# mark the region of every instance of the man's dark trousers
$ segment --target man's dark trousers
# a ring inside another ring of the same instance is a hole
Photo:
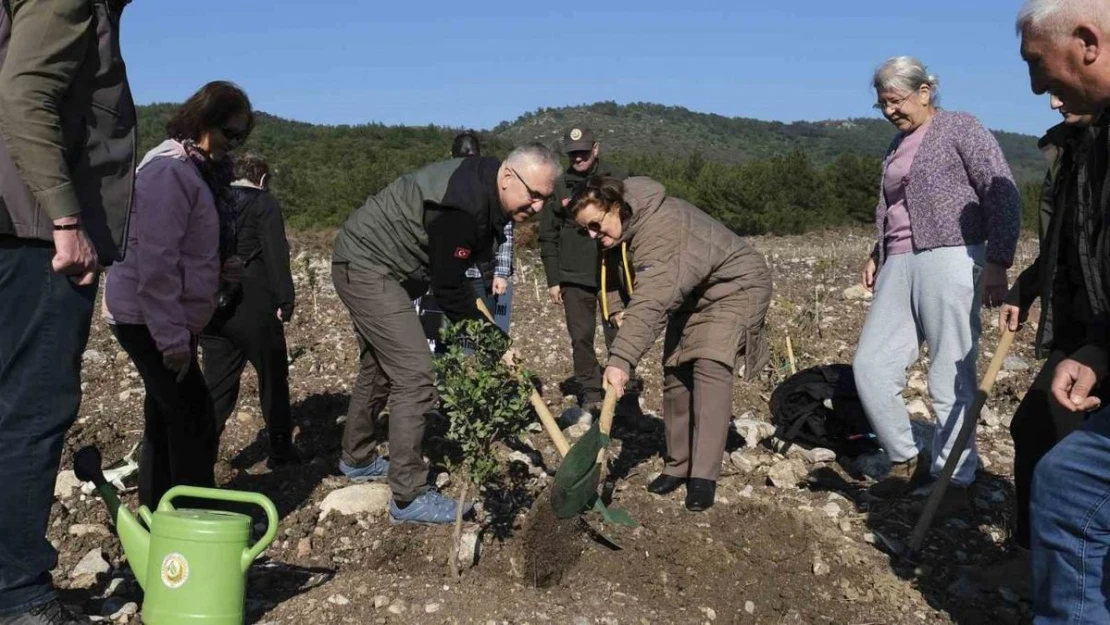
[[[571,338],[574,380],[578,387],[579,399],[583,405],[601,400],[601,371],[595,351],[595,339],[599,305],[597,288],[570,283],[561,283],[560,290],[565,310],[568,332]],[[607,321],[603,326],[607,346],[616,334]]]
[[[375,421],[388,401],[390,409],[388,434],[390,459],[388,479],[394,498],[400,501],[412,501],[427,489],[428,471],[422,452],[427,416],[438,407],[432,356],[410,294],[383,268],[372,270],[353,267],[346,263],[332,263],[332,277],[338,296],[350,312],[360,346],[360,371],[352,392],[342,443],[342,459],[345,464],[356,467],[365,466],[374,460],[378,438]]]
[[[97,285],[81,287],[66,277],[52,272],[53,245],[0,237],[0,477],[0,616],[21,613],[54,597],[50,572],[57,564],[57,554],[45,537],[66,432],[76,419],[81,398],[80,378],[81,358],[87,344]]]

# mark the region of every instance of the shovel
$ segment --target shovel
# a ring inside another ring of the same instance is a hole
[[[614,389],[610,387],[606,391],[600,418],[574,445],[567,454],[557,470],[551,495],[551,501],[557,515],[561,518],[568,518],[576,515],[587,509],[592,501],[597,499],[597,492],[605,450],[610,440],[609,436],[618,397]]]
[[[632,527],[636,524],[625,510],[606,507],[596,492],[599,481],[604,451],[608,444],[610,431],[618,398],[614,390],[608,389],[604,400],[600,419],[572,448],[546,405],[534,388],[530,396],[530,401],[563,461],[557,471],[551,498],[552,504],[558,518],[569,518],[582,513],[591,506],[608,522]],[[475,303],[479,311],[493,324],[492,315],[482,300],[478,299]],[[609,543],[613,542],[602,535]]]
[[[961,456],[969,443],[976,424],[1014,339],[1014,333],[1007,328],[1003,328],[1003,332],[988,368],[977,390],[975,398],[970,410],[965,413],[964,419],[953,446],[940,475],[929,494],[921,514],[905,545],[899,545],[894,539],[884,539],[885,546],[897,557],[908,562],[914,561],[929,530]]]

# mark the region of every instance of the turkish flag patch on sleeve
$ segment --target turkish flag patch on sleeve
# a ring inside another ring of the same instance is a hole
[[[463,247],[457,247],[453,254],[454,258],[462,260],[468,259],[471,253],[470,249]]]

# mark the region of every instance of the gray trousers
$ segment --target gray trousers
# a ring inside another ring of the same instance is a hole
[[[427,415],[436,408],[437,400],[432,358],[419,318],[410,297],[396,280],[389,276],[384,268],[379,272],[352,267],[345,263],[335,263],[332,268],[333,280],[338,296],[350,312],[360,347],[360,370],[353,389],[342,441],[344,463],[355,467],[364,466],[373,461],[378,438],[375,431],[375,422],[388,401],[390,405],[389,430],[390,469],[389,482],[395,499],[409,502],[426,489],[428,468],[423,459],[422,447]]]
[[[719,478],[732,412],[733,370],[724,364],[706,359],[698,359],[679,366],[664,368],[663,409],[667,450],[663,473],[674,477],[707,479],[715,481]]]
[[[937,422],[933,440],[932,474],[939,474],[949,455],[966,412],[973,402],[976,391],[977,344],[981,332],[979,278],[982,266],[983,245],[950,247],[890,256],[880,270],[875,287],[875,296],[861,335],[853,363],[854,376],[862,403],[879,442],[893,462],[904,462],[918,455],[919,445],[915,440],[902,394],[906,384],[906,369],[920,357],[919,346],[924,340],[929,350],[928,388]],[[977,463],[974,435],[953,476],[953,484],[968,485],[974,480]]]

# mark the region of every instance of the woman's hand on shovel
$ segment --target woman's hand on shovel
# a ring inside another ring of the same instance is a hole
[[[607,387],[611,387],[616,391],[618,398],[623,397],[626,386],[629,380],[629,374],[620,368],[611,365],[606,367],[604,374],[604,383]]]

